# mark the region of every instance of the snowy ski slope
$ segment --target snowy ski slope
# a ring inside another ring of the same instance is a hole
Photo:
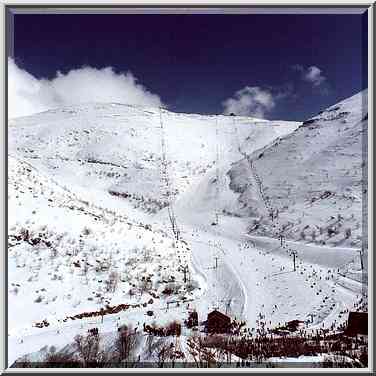
[[[362,106],[366,93],[361,93],[324,111],[307,123],[271,121],[242,117],[181,114],[120,104],[95,103],[69,107],[11,120],[9,124],[9,329],[10,363],[23,354],[37,351],[47,343],[62,346],[72,341],[74,335],[97,325],[104,332],[112,333],[120,323],[131,322],[136,326],[152,322],[165,323],[175,319],[183,321],[187,316],[187,307],[197,309],[201,321],[214,306],[234,317],[247,320],[248,327],[254,330],[261,325],[269,327],[294,319],[310,321],[308,328],[337,326],[346,319],[344,312],[359,302],[362,290],[359,252],[362,232],[362,194],[365,183],[362,173],[362,139],[366,134],[366,121]],[[168,176],[181,240],[174,242],[167,211],[166,187],[162,178],[161,120],[163,122]],[[99,312],[101,308],[109,310],[107,315],[71,319],[84,312]],[[183,265],[189,265],[189,283],[184,283]],[[115,312],[108,309],[122,304],[128,307]],[[282,247],[277,235],[282,232],[286,239]],[[296,251],[296,268],[294,272],[292,251]],[[49,326],[35,327],[45,319]],[[279,215],[271,220],[270,211]]]

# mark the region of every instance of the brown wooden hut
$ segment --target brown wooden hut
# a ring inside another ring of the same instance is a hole
[[[231,318],[224,314],[216,310],[214,310],[208,314],[207,323],[207,328],[209,333],[228,333],[230,329],[231,322]]]
[[[349,336],[364,335],[368,335],[368,312],[349,312],[349,315],[347,325],[345,332],[345,334]]]

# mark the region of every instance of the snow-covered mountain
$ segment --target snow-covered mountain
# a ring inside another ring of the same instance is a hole
[[[272,225],[277,224],[278,228],[287,238],[307,242],[340,246],[361,247],[364,236],[362,222],[367,220],[367,206],[363,204],[364,196],[367,192],[367,176],[366,172],[367,148],[367,92],[362,92],[331,107],[305,122],[289,135],[275,139],[272,144],[255,151],[245,145],[244,149],[253,165],[253,170],[249,168],[250,163],[246,158],[235,164],[229,173],[233,187],[240,193],[239,199],[249,211],[249,216],[254,218],[249,227],[249,233],[256,234],[271,235],[275,230]],[[260,188],[254,173],[259,177],[267,207],[261,202],[261,207],[254,204],[260,196]],[[277,217],[274,221],[269,220],[271,209]]]
[[[261,325],[271,326],[295,318],[312,321],[310,327],[338,324],[346,318],[341,313],[360,300],[361,276],[358,253],[362,228],[362,191],[367,183],[362,173],[362,158],[368,153],[362,146],[362,137],[366,137],[367,121],[361,105],[367,93],[361,93],[328,109],[305,123],[266,120],[234,116],[208,116],[174,113],[169,111],[118,104],[96,103],[67,107],[9,121],[9,168],[8,191],[9,213],[9,329],[10,363],[23,354],[37,350],[47,343],[61,346],[71,341],[75,334],[100,326],[102,332],[112,332],[120,323],[164,323],[187,318],[187,309],[196,309],[202,321],[214,306],[234,317],[245,319],[252,330]],[[179,240],[175,242],[169,218],[167,193],[171,194],[171,202],[180,234]],[[297,272],[292,270],[292,250],[296,251]],[[288,241],[281,247],[277,236],[282,232]]]
[[[221,143],[223,155],[227,160],[236,161],[240,156],[236,151],[235,136],[231,134],[233,119],[225,116],[208,116],[177,114],[170,112],[118,104],[90,104],[45,112],[34,116],[12,120],[9,125],[10,153],[31,161],[36,166],[50,175],[78,189],[83,189],[86,196],[94,193],[96,202],[104,195],[107,206],[112,204],[107,201],[115,202],[116,209],[121,205],[128,214],[132,206],[153,213],[166,205],[164,184],[161,179],[162,143],[162,133],[165,140],[168,165],[173,195],[178,196],[194,183],[199,181],[202,176],[215,165],[216,157],[217,143]],[[263,146],[275,138],[289,132],[296,127],[298,123],[284,122],[274,122],[240,117],[235,119],[240,129],[240,137],[252,136],[257,147]],[[108,194],[123,196],[126,200],[111,200]],[[258,127],[249,127],[256,123]]]

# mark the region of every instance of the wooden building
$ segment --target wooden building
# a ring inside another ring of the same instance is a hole
[[[197,311],[190,311],[189,313],[188,320],[187,319],[185,323],[188,328],[197,327],[198,325],[198,315]]]
[[[299,320],[295,319],[296,320],[289,321],[286,325],[287,330],[292,331],[296,331],[301,328],[304,327],[304,321]]]
[[[346,335],[351,336],[364,335],[368,335],[368,312],[349,312],[349,315],[347,325],[345,332]]]
[[[228,333],[230,329],[231,323],[231,318],[224,314],[216,310],[214,310],[208,314],[207,323],[207,329],[209,333]]]

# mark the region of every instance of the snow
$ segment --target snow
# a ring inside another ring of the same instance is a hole
[[[285,234],[289,239],[313,241],[318,244],[328,244],[336,246],[348,246],[352,248],[361,248],[362,230],[361,220],[367,217],[367,213],[362,212],[362,190],[366,182],[363,166],[363,157],[367,155],[367,146],[364,141],[367,137],[367,121],[362,121],[365,115],[367,92],[356,95],[332,107],[313,118],[314,122],[302,125],[287,136],[276,140],[273,145],[256,151],[245,149],[259,175],[264,187],[264,192],[274,209],[279,211],[279,225],[286,228]],[[246,177],[243,170],[246,160],[241,160],[229,171],[234,183],[242,192],[242,199],[247,202],[254,197],[252,190],[254,182],[245,187]],[[272,231],[269,222],[261,222],[256,234],[270,235]],[[332,228],[336,232],[328,236],[328,228]],[[350,236],[345,236],[348,229]]]
[[[121,324],[166,323],[187,318],[187,309],[196,308],[201,321],[215,307],[235,318],[244,320],[254,332],[261,324],[270,327],[295,319],[306,321],[308,329],[338,326],[346,320],[345,312],[360,301],[364,272],[360,267],[362,224],[362,190],[366,182],[362,172],[362,159],[366,154],[361,142],[367,131],[362,109],[367,93],[363,92],[324,111],[307,124],[242,117],[179,114],[164,110],[117,104],[92,103],[67,107],[9,121],[9,177],[8,184],[9,220],[9,365],[24,354],[37,351],[47,344],[61,347],[71,342],[77,333],[85,333],[90,327],[99,327],[101,332],[112,333]],[[91,312],[126,303],[131,308],[112,314],[74,320],[68,318],[84,312]],[[168,190],[173,194],[173,208],[182,238],[175,242],[168,214]],[[164,182],[161,170],[163,132],[165,145],[169,187]],[[189,282],[185,283],[182,269],[187,264],[189,271]],[[287,241],[281,247],[278,235],[282,229]],[[269,216],[270,209],[278,210],[278,216],[273,222]],[[292,251],[296,251],[296,272],[293,268]],[[34,325],[44,320],[50,324],[41,328]],[[163,293],[167,286],[173,290],[171,296]]]

